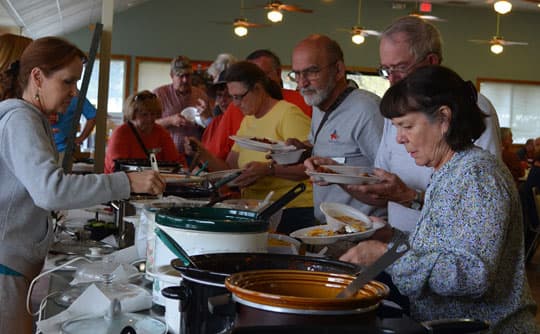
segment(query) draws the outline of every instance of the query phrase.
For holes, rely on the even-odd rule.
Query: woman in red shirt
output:
[[[121,159],[147,159],[149,152],[154,152],[158,161],[177,162],[186,167],[185,156],[178,152],[168,131],[154,122],[161,117],[162,111],[162,106],[158,97],[152,92],[145,90],[128,97],[124,105],[123,115],[124,123],[114,130],[108,142],[105,160],[105,173],[112,173],[114,170],[114,160]]]

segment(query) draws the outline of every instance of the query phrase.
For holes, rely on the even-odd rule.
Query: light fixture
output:
[[[269,20],[274,23],[281,22],[283,18],[283,14],[278,10],[274,9],[268,12],[267,15],[268,20]]]
[[[498,43],[495,43],[490,46],[490,51],[495,54],[499,54],[503,52],[504,49],[502,45]]]
[[[359,45],[365,42],[365,37],[360,33],[356,33],[352,35],[352,42],[358,45]]]
[[[242,25],[238,25],[234,27],[234,32],[237,36],[241,37],[245,37],[248,33],[248,28]]]
[[[508,1],[504,0],[499,0],[501,1],[496,1],[493,6],[495,11],[500,14],[506,14],[510,12],[512,8],[512,4]]]

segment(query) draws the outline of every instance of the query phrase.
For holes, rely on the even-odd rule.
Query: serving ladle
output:
[[[386,251],[380,258],[371,265],[360,272],[360,274],[343,290],[337,295],[337,298],[349,298],[353,296],[366,284],[375,278],[389,266],[406,253],[411,248],[405,236],[396,240],[391,248]]]
[[[156,227],[154,231],[156,235],[165,245],[170,251],[174,253],[177,257],[183,261],[186,266],[190,266],[194,268],[199,268],[195,262],[191,258],[187,252],[172,238],[158,227]]]

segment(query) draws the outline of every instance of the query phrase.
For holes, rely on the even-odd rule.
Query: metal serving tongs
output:
[[[406,235],[402,237],[397,239],[391,248],[386,251],[381,257],[370,266],[366,268],[343,290],[337,295],[337,298],[349,298],[353,296],[366,284],[372,280],[389,266],[406,253],[410,248]]]
[[[155,150],[150,150],[149,156],[150,162],[152,169],[153,170],[159,173],[159,169],[156,156],[155,155],[156,152],[159,152],[160,149],[153,149]],[[162,199],[163,198],[163,194],[159,194],[158,197],[158,199]]]

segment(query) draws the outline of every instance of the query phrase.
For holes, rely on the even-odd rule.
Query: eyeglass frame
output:
[[[380,66],[377,71],[378,71],[379,76],[383,77],[385,79],[389,79],[390,75],[392,75],[392,73],[399,73],[404,74],[408,72],[416,66],[425,60],[433,52],[428,52],[428,53],[411,64],[401,69],[397,68],[404,65],[390,66],[391,67],[384,66]],[[387,74],[384,73],[387,72]]]
[[[290,71],[287,75],[290,80],[294,82],[298,82],[300,79],[300,77],[302,77],[309,81],[317,80],[319,76],[322,71],[329,67],[337,64],[338,60],[337,60],[333,62],[332,62],[327,65],[320,68],[316,66],[312,66],[306,69],[299,71]]]
[[[236,95],[229,94],[229,95],[233,102],[237,102],[238,103],[242,101],[245,97],[252,89],[253,88],[249,87],[248,88],[245,93]]]

